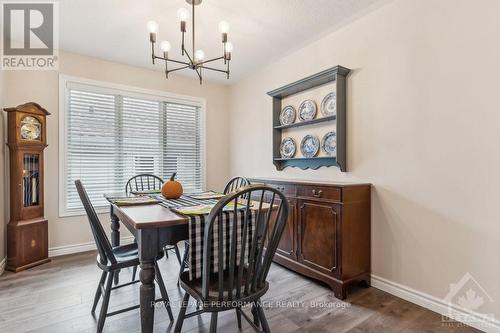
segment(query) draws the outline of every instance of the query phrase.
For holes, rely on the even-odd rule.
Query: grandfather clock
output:
[[[7,270],[17,272],[49,261],[48,256],[48,223],[44,216],[44,209],[43,152],[46,147],[46,116],[51,114],[39,105],[35,103],[27,103],[16,107],[3,109],[8,113],[8,136],[7,143],[10,153],[10,220],[7,226]]]

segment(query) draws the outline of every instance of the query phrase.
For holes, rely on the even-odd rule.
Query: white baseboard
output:
[[[0,262],[0,276],[4,273],[6,265],[6,259],[8,258],[4,257]]]
[[[450,308],[448,303],[443,300],[416,290],[411,288],[372,274],[371,277],[371,286],[384,291],[405,300],[423,307],[442,315],[446,315],[450,313]],[[466,323],[466,324],[484,332],[493,333],[500,333],[500,323],[499,319],[487,320],[479,317],[465,309],[453,306],[452,310],[454,314],[458,314],[458,316],[454,316],[454,318],[469,318],[474,317],[474,321]]]
[[[49,257],[54,257],[58,256],[71,254],[83,252],[94,250],[96,250],[95,242],[88,242],[86,243],[74,244],[62,246],[57,247],[49,248]],[[124,237],[119,240],[121,245],[129,244],[133,242],[134,238],[133,236],[127,236],[129,237]]]

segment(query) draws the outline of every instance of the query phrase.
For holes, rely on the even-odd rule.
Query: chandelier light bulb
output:
[[[171,50],[171,46],[170,42],[166,41],[163,41],[160,43],[160,47],[163,52],[169,52]]]
[[[202,61],[205,57],[204,51],[202,50],[197,50],[195,53],[195,59],[198,61]]]
[[[226,21],[221,21],[218,26],[220,34],[221,33],[228,33],[230,28],[229,23]]]
[[[158,33],[159,27],[158,23],[152,20],[147,22],[147,28],[150,33]]]
[[[178,19],[183,22],[184,22],[188,19],[189,15],[188,11],[184,8],[180,8],[177,12]]]
[[[234,47],[232,43],[228,42],[227,44],[226,42],[226,51],[227,53],[231,53],[232,52]]]

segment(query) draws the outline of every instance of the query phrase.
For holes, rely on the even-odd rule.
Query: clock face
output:
[[[34,117],[30,116],[26,116],[21,122],[21,138],[25,140],[31,140],[29,141],[37,140],[41,140],[41,125],[38,119]]]

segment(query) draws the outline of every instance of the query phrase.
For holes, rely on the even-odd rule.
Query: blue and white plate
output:
[[[325,96],[322,101],[321,106],[321,113],[325,116],[335,116],[336,114],[336,92],[331,92]]]
[[[288,105],[283,108],[280,114],[279,120],[281,125],[289,125],[294,123],[295,121],[296,115],[296,111],[294,107],[290,105]]]
[[[316,102],[312,100],[305,100],[300,104],[299,109],[299,119],[302,121],[307,121],[312,120],[316,117],[317,109]]]
[[[320,145],[319,139],[315,136],[311,135],[307,135],[302,139],[300,147],[302,155],[307,158],[311,158],[316,156],[318,154]]]
[[[284,158],[291,158],[295,155],[296,149],[296,145],[295,141],[292,138],[288,137],[282,140],[280,147],[280,153],[283,159]]]
[[[322,148],[325,153],[330,156],[336,157],[336,143],[337,145],[336,138],[336,131],[332,131],[325,134],[322,140]]]

